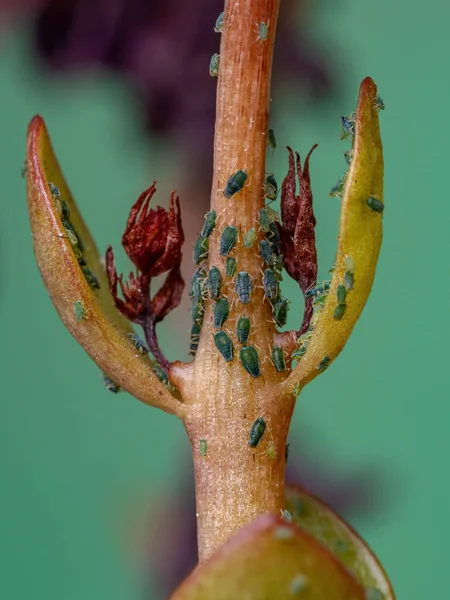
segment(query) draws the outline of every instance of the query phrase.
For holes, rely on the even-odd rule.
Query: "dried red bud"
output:
[[[151,301],[152,312],[156,322],[163,320],[168,313],[177,307],[180,303],[185,285],[185,283],[181,275],[179,265],[178,265],[169,272],[163,285]]]
[[[143,275],[154,277],[172,269],[181,262],[181,247],[184,241],[184,235],[181,223],[181,215],[178,197],[172,191],[169,212],[159,206],[155,209],[149,209],[150,201],[156,191],[155,182],[149,188],[142,193],[130,211],[125,232],[122,239],[123,246],[129,257]]]
[[[113,247],[108,246],[106,254],[106,270],[112,295],[116,305],[120,312],[126,316],[131,322],[139,322],[146,313],[146,298],[148,295],[148,282],[143,285],[142,277],[136,277],[131,272],[129,276],[129,283],[123,281],[123,276],[118,277],[115,265]],[[118,296],[118,285],[119,283],[123,299]]]

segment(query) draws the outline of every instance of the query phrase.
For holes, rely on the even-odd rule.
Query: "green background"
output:
[[[153,178],[158,178],[161,201],[178,182],[179,172],[167,164],[168,146],[153,138],[150,147],[139,128],[134,97],[123,81],[100,74],[64,82],[42,72],[30,52],[26,25],[4,40],[0,52],[0,144],[2,196],[0,310],[3,336],[0,429],[2,490],[0,505],[0,596],[11,599],[118,600],[141,598],[145,567],[130,533],[151,518],[151,506],[164,490],[176,490],[176,467],[188,448],[183,428],[175,419],[123,395],[113,396],[102,388],[98,370],[62,326],[47,295],[34,262],[21,169],[24,157],[26,124],[35,112],[44,115],[64,171],[102,250],[109,242],[118,245],[130,203]],[[448,569],[449,516],[447,512],[449,435],[448,348],[450,312],[447,308],[450,204],[447,197],[450,155],[448,115],[449,82],[448,6],[442,2],[430,0],[422,10],[406,0],[370,2],[321,2],[312,15],[313,34],[335,63],[344,93],[317,110],[293,87],[273,91],[273,122],[280,146],[291,144],[304,155],[315,141],[320,145],[311,162],[322,278],[334,260],[339,203],[327,194],[344,169],[342,154],[346,147],[339,139],[339,115],[352,111],[361,78],[373,76],[387,105],[381,119],[385,156],[385,235],[375,285],[365,311],[340,359],[303,391],[291,428],[290,442],[306,444],[314,465],[328,468],[338,480],[340,474],[380,467],[383,501],[376,519],[355,518],[353,524],[371,544],[391,577],[399,599],[449,598]],[[170,326],[163,328],[163,343],[172,358],[177,348]],[[280,180],[285,170],[285,154],[279,150],[272,162]],[[188,326],[186,310],[171,323],[182,336]],[[298,294],[291,285],[291,300]]]

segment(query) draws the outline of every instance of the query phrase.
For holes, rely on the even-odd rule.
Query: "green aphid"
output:
[[[292,360],[298,361],[301,360],[306,353],[309,344],[308,340],[305,340],[303,344],[301,345],[296,349],[294,351],[291,356]]]
[[[256,349],[252,346],[243,346],[239,351],[239,355],[240,361],[245,370],[254,378],[257,378],[261,375],[260,366],[258,355]]]
[[[218,17],[215,24],[214,28],[214,32],[218,33],[222,33],[223,29],[223,24],[224,12],[221,12]]]
[[[91,288],[94,289],[100,289],[100,284],[97,278],[87,266],[82,266],[81,269],[86,281]]]
[[[236,269],[236,259],[233,257],[228,257],[226,260],[226,274],[228,277],[232,277],[235,275]]]
[[[191,356],[195,356],[198,348],[200,338],[201,326],[197,323],[193,323],[190,334],[190,349],[189,353]]]
[[[268,445],[267,449],[265,452],[272,460],[276,458],[276,449],[275,445],[273,441],[270,441]]]
[[[238,235],[238,231],[236,227],[232,225],[225,228],[222,234],[220,243],[220,247],[219,251],[221,256],[227,256],[233,248],[236,242]]]
[[[225,322],[228,318],[229,314],[229,303],[226,297],[221,297],[216,303],[214,307],[213,321],[215,329],[221,328]]]
[[[127,334],[127,336],[133,345],[140,354],[144,355],[149,353],[150,351],[147,345],[136,333],[132,332],[131,332]]]
[[[193,323],[198,325],[200,326],[200,328],[203,323],[204,316],[205,312],[203,300],[201,300],[192,305],[192,319]]]
[[[333,316],[335,320],[340,320],[342,319],[346,309],[346,304],[344,303],[340,304],[339,303],[335,310]]]
[[[251,248],[257,237],[256,228],[252,228],[245,234],[244,239],[244,246],[248,248]]]
[[[214,210],[210,210],[205,216],[205,220],[201,234],[205,238],[210,236],[215,227],[216,223],[217,214]]]
[[[281,240],[278,231],[278,229],[275,222],[271,222],[269,228],[269,232],[268,236],[273,250],[276,255],[280,254],[281,250]]]
[[[70,210],[66,201],[64,200],[60,200],[61,210],[61,215],[63,219],[69,220],[70,218]]]
[[[79,265],[82,266],[86,266],[87,264],[80,249],[78,245],[72,245],[72,250]]]
[[[208,256],[209,246],[209,238],[202,235],[199,235],[195,244],[193,254],[193,259],[195,264],[197,265],[206,260]]]
[[[214,336],[214,340],[216,347],[223,357],[226,362],[229,362],[233,360],[233,345],[231,340],[228,336],[224,331],[218,331]]]
[[[202,457],[206,456],[207,452],[207,440],[203,438],[201,438],[199,444],[199,452]]]
[[[377,95],[375,99],[375,105],[378,110],[385,110],[385,105],[383,100],[380,95]]]
[[[74,302],[74,312],[75,318],[77,323],[80,323],[86,316],[87,311],[84,306],[81,300],[78,300]]]
[[[305,576],[301,574],[297,574],[291,581],[290,586],[290,593],[295,596],[296,595],[300,594],[305,590],[307,582],[307,580]]]
[[[331,189],[329,195],[332,197],[336,197],[341,198],[343,194],[346,178],[347,177],[343,176],[337,182]]]
[[[262,239],[260,242],[259,247],[261,257],[266,265],[271,266],[273,263],[273,257],[272,248],[270,244],[266,239]]]
[[[346,297],[347,293],[345,285],[341,284],[337,286],[337,300],[339,305],[341,305],[345,304]]]
[[[203,268],[199,268],[194,274],[191,281],[191,286],[190,295],[193,302],[197,303],[204,297],[206,289],[206,272]]]
[[[210,293],[210,297],[215,300],[219,298],[221,290],[222,282],[222,275],[217,267],[213,266],[209,271],[208,276],[208,288]]]
[[[103,383],[107,390],[115,394],[119,393],[121,390],[120,386],[107,376],[103,374]]]
[[[240,299],[242,304],[249,304],[252,288],[252,278],[246,271],[242,271],[237,274],[236,278],[235,287]]]
[[[152,364],[152,370],[153,372],[156,376],[164,385],[168,385],[169,383],[167,374],[158,363],[156,363],[156,362]]]
[[[275,200],[277,196],[278,192],[278,186],[273,174],[269,174],[271,175],[268,175],[264,184],[265,196],[270,200]]]
[[[269,20],[267,24],[263,21],[259,26],[259,35],[258,39],[261,41],[267,41],[269,29],[270,22]]]
[[[382,202],[376,197],[369,197],[366,202],[370,209],[375,212],[380,213],[384,210],[384,206]]]
[[[56,185],[51,182],[48,182],[48,185],[52,194],[53,198],[58,198],[60,197],[60,193],[59,189]]]
[[[275,135],[274,130],[269,128],[268,130],[267,139],[267,145],[273,149],[275,149],[277,148],[276,139]]]
[[[72,247],[78,245],[78,239],[75,233],[75,231],[70,223],[67,219],[61,218],[61,221],[65,231],[67,237]]]
[[[220,59],[220,55],[216,53],[214,54],[213,54],[210,61],[209,72],[210,76],[215,77],[217,77],[219,73]]]
[[[247,172],[244,170],[240,169],[232,175],[228,180],[223,194],[228,200],[234,195],[242,190],[248,177]]]
[[[280,218],[278,212],[270,207],[268,205],[265,209],[267,215],[269,219],[270,223],[280,222]]]
[[[263,418],[261,417],[256,419],[251,428],[249,436],[249,447],[256,448],[260,442],[262,438],[266,428],[266,424]]]
[[[236,334],[239,342],[243,344],[247,342],[249,336],[250,330],[250,318],[243,316],[238,319],[236,327]]]
[[[274,364],[276,369],[278,372],[282,372],[286,370],[286,367],[283,349],[277,346],[272,347],[272,360]]]
[[[318,371],[324,371],[329,365],[331,361],[330,357],[329,356],[325,356],[321,361],[317,367]]]
[[[278,297],[279,291],[279,285],[278,280],[274,271],[274,270],[269,268],[264,271],[263,280],[263,284],[264,290],[266,297],[270,300],[274,300]]]
[[[354,286],[354,277],[353,273],[349,271],[345,271],[344,278],[344,284],[347,290],[352,290]]]
[[[263,232],[267,233],[270,231],[270,227],[271,221],[268,214],[267,209],[268,208],[261,208],[259,212],[259,223],[261,228]]]
[[[365,592],[365,600],[385,600],[385,598],[381,591],[375,588],[367,588]]]
[[[350,166],[353,156],[353,149],[347,150],[349,151],[344,152],[344,159],[347,165]]]
[[[283,297],[279,297],[275,303],[273,307],[273,315],[278,327],[285,327],[287,320],[287,313],[289,309],[289,301]]]

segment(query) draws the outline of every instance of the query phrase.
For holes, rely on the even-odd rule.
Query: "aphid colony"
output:
[[[51,181],[48,184],[60,219],[65,232],[65,235],[68,240],[86,281],[92,289],[99,289],[100,285],[98,279],[88,267],[83,255],[83,245],[81,240],[74,228],[70,220],[70,210],[65,200],[61,199],[59,189]]]

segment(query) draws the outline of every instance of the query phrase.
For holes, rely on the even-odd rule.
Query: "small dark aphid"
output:
[[[217,349],[222,355],[226,362],[233,361],[233,346],[232,342],[228,336],[224,331],[218,331],[214,336],[214,341]]]
[[[70,216],[70,210],[66,201],[62,200],[60,200],[61,210],[61,214],[63,219],[69,220]]]
[[[273,309],[273,315],[276,322],[279,327],[285,327],[287,320],[287,314],[289,307],[289,302],[286,298],[280,297],[275,303]]]
[[[21,169],[21,177],[24,178],[26,177],[28,167],[27,166],[27,162],[25,158],[23,165]]]
[[[250,330],[250,319],[247,317],[240,317],[237,323],[236,330],[236,334],[239,342],[243,344],[247,342],[249,336]]]
[[[347,177],[343,176],[337,182],[331,189],[329,195],[332,197],[336,197],[341,198],[343,194],[346,178]]]
[[[309,290],[305,293],[306,298],[307,297],[316,297],[325,292],[329,290],[329,286],[330,286],[329,282],[324,282]]]
[[[204,317],[204,305],[202,300],[192,305],[192,319],[193,323],[197,324],[201,327]]]
[[[383,100],[380,95],[377,95],[375,99],[375,105],[378,110],[385,110],[385,105]]]
[[[265,270],[263,277],[263,285],[266,297],[270,300],[274,300],[277,298],[279,291],[279,284],[276,276],[274,271],[270,268]]]
[[[207,452],[207,440],[203,438],[201,439],[200,440],[199,447],[199,451],[201,456],[206,456]]]
[[[210,236],[215,227],[216,223],[216,220],[217,216],[215,211],[211,209],[205,216],[205,220],[201,234],[205,238]]]
[[[223,24],[224,12],[221,12],[218,17],[215,24],[214,31],[217,33],[222,33],[223,28]]]
[[[78,245],[72,245],[72,250],[80,266],[86,266],[87,264]]]
[[[90,287],[94,289],[100,289],[100,284],[97,278],[87,266],[82,266],[81,269],[85,278],[85,279]]]
[[[194,247],[193,258],[195,264],[199,264],[203,261],[207,259],[208,255],[209,245],[209,238],[202,235],[199,235]]]
[[[52,194],[53,197],[55,198],[59,198],[60,196],[60,192],[58,188],[52,182],[48,182],[48,185]]]
[[[271,174],[267,176],[264,186],[265,192],[265,196],[270,200],[275,200],[277,196],[278,190],[278,186],[273,174]]]
[[[290,443],[288,443],[286,444],[285,453],[285,461],[287,464],[289,453],[289,449]]]
[[[240,300],[242,304],[247,304],[250,302],[250,298],[252,289],[252,281],[250,276],[247,272],[243,271],[237,274],[235,286],[237,292],[239,296]]]
[[[205,294],[205,290],[206,272],[203,268],[199,268],[194,274],[191,281],[191,286],[190,295],[193,302],[196,303],[200,301]]]
[[[260,254],[265,264],[269,266],[273,264],[273,260],[272,249],[270,244],[266,239],[262,239],[264,240],[261,240],[259,246]]]
[[[259,360],[257,352],[255,348],[251,346],[243,346],[239,351],[239,356],[241,363],[244,368],[253,378],[257,378],[261,375],[260,366]]]
[[[281,242],[276,223],[272,222],[271,221],[269,228],[270,230],[269,235],[270,241],[272,248],[275,253],[276,254],[280,254],[281,250]]]
[[[270,228],[271,221],[267,212],[267,208],[261,208],[259,212],[259,223],[262,230],[262,231],[266,233],[269,232]]]
[[[336,308],[333,315],[335,320],[341,320],[345,312],[346,306],[346,305],[344,302],[343,304],[339,304]]]
[[[256,232],[256,228],[252,228],[245,234],[244,239],[244,246],[248,248],[252,248],[251,247],[256,240],[257,235]]]
[[[82,301],[79,300],[74,302],[74,312],[75,318],[77,323],[80,323],[85,317],[87,312],[82,302]]]
[[[213,266],[209,271],[208,276],[208,286],[210,293],[210,297],[215,300],[219,299],[222,283],[222,277],[220,272],[217,267]]]
[[[148,347],[144,341],[136,334],[131,332],[127,334],[128,339],[129,338],[133,345],[140,354],[145,355],[143,354],[148,354],[150,351]]]
[[[286,367],[284,355],[282,348],[278,347],[279,346],[274,346],[272,349],[272,360],[274,364],[276,369],[278,372],[282,372],[286,370]]]
[[[267,145],[273,149],[276,149],[277,145],[276,143],[276,139],[275,135],[274,130],[269,128],[268,131],[267,141]]]
[[[215,328],[221,328],[227,319],[229,315],[229,303],[226,297],[221,297],[216,303],[214,307],[214,311],[213,320]]]
[[[236,259],[233,257],[228,257],[226,260],[226,275],[230,277],[233,277],[236,271]]]
[[[240,169],[236,172],[229,178],[224,191],[223,194],[228,200],[235,194],[241,191],[246,181],[248,176],[245,170]]]
[[[341,305],[345,304],[346,294],[346,289],[345,285],[341,284],[337,286],[337,300],[339,305]]]
[[[120,386],[110,379],[108,376],[104,375],[103,378],[103,383],[107,390],[115,394],[119,393],[121,390]]]
[[[329,365],[331,360],[329,356],[325,356],[319,364],[318,367],[318,371],[324,371]]]
[[[384,206],[383,204],[378,198],[374,197],[369,197],[367,200],[367,204],[372,211],[380,213],[384,210]]]
[[[262,438],[266,428],[266,424],[263,418],[261,417],[256,419],[251,428],[249,438],[249,447],[256,448],[260,442]]]
[[[345,152],[344,153],[344,158],[347,165],[349,166],[352,160],[353,156],[353,149],[351,149]]]
[[[190,337],[190,349],[189,354],[193,356],[195,356],[198,348],[201,328],[200,324],[194,323],[191,328]]]
[[[210,76],[215,77],[217,77],[219,73],[220,57],[220,55],[216,53],[212,56],[210,61],[209,72]]]
[[[341,120],[342,130],[341,139],[345,139],[351,136],[355,136],[355,121],[354,116],[353,114],[349,116],[351,117],[341,116]]]
[[[352,272],[348,271],[346,271],[344,275],[344,284],[347,290],[352,290],[354,286],[354,276]]]
[[[306,340],[303,344],[296,349],[294,351],[291,356],[292,360],[299,361],[306,353],[308,346],[308,340]]]
[[[160,381],[165,385],[166,385],[170,382],[168,382],[168,377],[166,373],[162,368],[160,365],[155,362],[152,366],[152,370],[153,372]]]
[[[220,255],[227,256],[234,246],[236,242],[238,234],[238,231],[236,227],[232,225],[225,228],[222,234],[220,244]]]

